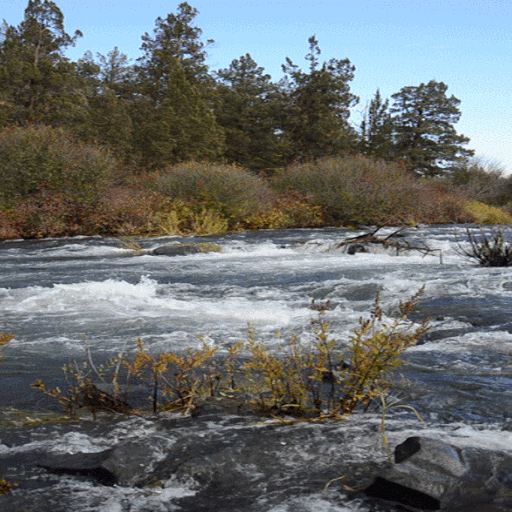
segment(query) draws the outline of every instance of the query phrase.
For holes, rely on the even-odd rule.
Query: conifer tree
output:
[[[394,103],[390,110],[392,115],[393,126],[397,155],[404,158],[412,170],[420,176],[438,176],[449,172],[461,159],[472,156],[474,152],[463,147],[470,139],[457,133],[453,125],[459,121],[461,114],[459,108],[460,100],[452,96],[447,98],[446,93],[448,86],[432,79],[429,83],[416,86],[403,87],[400,91],[392,96]]]
[[[361,135],[361,139],[360,144],[362,153],[369,156],[390,160],[394,159],[393,127],[390,113],[389,112],[389,100],[383,100],[378,88],[375,95],[372,99],[366,112],[365,117],[362,122],[360,131]]]
[[[350,92],[349,82],[353,79],[355,68],[348,59],[331,59],[320,64],[319,59],[321,52],[316,37],[312,35],[309,39],[309,53],[306,57],[310,64],[308,72],[303,71],[288,58],[282,67],[286,77],[281,82],[285,98],[281,128],[288,147],[290,160],[309,160],[339,153],[354,146],[356,139],[355,133],[348,123],[350,108],[358,103],[358,98]]]
[[[81,88],[88,104],[81,122],[73,127],[73,131],[79,134],[82,138],[108,146],[120,158],[129,159],[131,152],[132,122],[129,110],[129,104],[126,97],[130,86],[129,82],[130,66],[128,66],[128,57],[115,48],[105,56],[98,54],[99,62],[94,61],[91,52],[87,52],[77,63],[77,74],[81,82]]]
[[[200,39],[202,31],[191,24],[198,12],[186,3],[181,3],[178,7],[178,14],[169,14],[166,19],[157,18],[153,35],[144,34],[141,48],[144,53],[135,67],[135,81],[132,105],[135,149],[140,154],[142,166],[158,167],[188,159],[209,159],[218,157],[223,151],[224,132],[216,122],[209,94],[212,81],[205,63],[206,55],[205,46]]]
[[[3,106],[8,112],[4,115],[7,122],[22,125],[37,123],[61,125],[74,121],[81,113],[82,100],[76,81],[74,66],[64,55],[65,48],[73,45],[82,34],[77,30],[73,37],[65,31],[63,14],[54,2],[47,0],[29,0],[23,20],[18,27],[10,26],[5,22],[2,27],[0,39],[0,88],[3,92],[4,98]]]
[[[226,147],[225,158],[231,163],[237,163],[255,171],[273,169],[280,164],[280,141],[277,134],[277,124],[276,112],[278,108],[278,90],[276,85],[272,83],[270,75],[264,73],[264,69],[258,66],[249,54],[232,61],[229,68],[217,71],[217,78],[219,82],[217,91],[218,97],[216,112],[218,123],[224,128],[226,135]]]

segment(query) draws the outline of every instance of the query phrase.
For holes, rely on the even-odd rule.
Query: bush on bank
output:
[[[468,217],[463,211],[463,202],[451,198],[441,190],[419,181],[398,164],[372,159],[361,155],[330,158],[291,166],[278,173],[273,179],[272,184],[276,190],[281,192],[292,191],[308,196],[314,204],[322,207],[329,223],[337,225],[380,224],[406,224],[418,222],[457,222]]]
[[[0,179],[2,185],[0,189],[0,203],[11,205],[17,200],[34,194],[43,188],[80,203],[95,204],[102,193],[110,183],[116,165],[115,161],[107,151],[101,148],[75,141],[68,133],[61,129],[44,126],[23,128],[11,128],[0,132]]]
[[[506,225],[512,224],[512,216],[500,208],[477,201],[470,201],[466,203],[465,208],[469,215],[473,216],[473,222],[478,224],[493,225],[502,224],[500,225],[508,224]]]
[[[19,238],[35,238],[97,234],[115,236],[209,235],[245,229],[271,229],[325,226],[348,226],[364,224],[393,225],[424,223],[509,223],[510,219],[503,211],[480,203],[471,203],[463,192],[449,187],[444,182],[419,180],[398,165],[359,156],[336,157],[290,166],[267,178],[233,165],[191,162],[178,164],[157,172],[135,173],[117,168],[114,160],[101,148],[74,142],[65,132],[51,127],[10,129],[0,133],[0,177],[3,181],[0,191],[0,239]]]
[[[272,205],[273,199],[273,192],[265,180],[245,169],[233,165],[211,164],[191,162],[173,166],[158,174],[154,181],[155,190],[160,194],[172,200],[191,201],[216,209],[228,222],[230,228],[236,228],[252,215],[262,213]]]

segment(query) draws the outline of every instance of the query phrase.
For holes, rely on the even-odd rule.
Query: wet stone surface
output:
[[[455,447],[443,441],[422,437],[421,430],[432,434],[428,427],[412,420],[386,418],[386,433],[379,431],[383,417],[376,415],[357,415],[342,421],[284,423],[250,415],[237,415],[206,409],[196,418],[176,414],[162,414],[157,417],[100,416],[96,421],[49,423],[0,431],[0,475],[8,481],[16,484],[11,493],[0,497],[0,510],[51,512],[154,512],[175,510],[189,512],[215,511],[260,512],[379,512],[404,510],[398,498],[402,488],[407,486],[433,496],[426,509],[413,507],[408,510],[436,510],[435,506],[447,511],[478,512],[467,499],[462,508],[456,506],[460,493],[468,494],[467,486],[479,488],[478,506],[493,506],[489,510],[509,510],[512,505],[512,455],[475,447]],[[447,454],[454,457],[460,471],[444,472],[443,464],[453,469]],[[436,495],[434,490],[440,477],[447,491]],[[373,486],[384,486],[385,492],[361,492]]]
[[[3,432],[0,456],[0,471],[5,479],[18,484],[10,494],[0,497],[0,510],[51,512],[102,510],[131,511],[135,510],[232,511],[265,511],[302,497],[306,500],[323,501],[333,506],[343,507],[352,501],[342,484],[355,488],[364,488],[387,463],[387,456],[375,422],[348,421],[319,423],[298,422],[286,424],[260,418],[206,413],[199,418],[163,415],[157,419],[146,418],[108,419],[37,426]],[[340,478],[328,486],[327,492],[322,494],[329,481]]]

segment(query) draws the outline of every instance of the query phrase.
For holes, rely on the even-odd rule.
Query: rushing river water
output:
[[[0,403],[21,408],[47,407],[47,403],[30,392],[30,382],[41,377],[51,388],[53,379],[61,378],[59,367],[70,360],[83,358],[86,345],[97,358],[135,349],[134,341],[141,337],[152,352],[178,350],[201,345],[200,337],[223,348],[243,338],[250,323],[269,346],[275,346],[293,332],[306,341],[311,335],[312,301],[332,305],[324,315],[339,340],[346,341],[361,316],[369,312],[378,292],[386,312],[426,285],[416,318],[430,314],[432,328],[421,345],[409,349],[396,394],[407,404],[415,407],[432,429],[462,430],[490,446],[509,450],[512,425],[512,270],[507,268],[483,268],[461,256],[460,249],[467,243],[465,226],[427,226],[402,232],[411,243],[424,244],[435,250],[426,255],[416,252],[398,255],[387,252],[347,254],[334,247],[342,240],[357,233],[340,230],[299,230],[254,232],[196,239],[173,237],[136,240],[147,253],[135,252],[118,240],[99,237],[0,242],[0,332],[17,333],[5,350],[0,372],[4,393]],[[177,242],[216,242],[223,251],[172,257],[148,254],[153,248]],[[350,510],[333,506],[327,510]]]

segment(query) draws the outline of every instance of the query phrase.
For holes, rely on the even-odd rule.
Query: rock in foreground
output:
[[[481,506],[493,504],[499,505],[504,503],[512,492],[512,456],[473,447],[459,448],[439,440],[420,437],[411,437],[395,448],[395,464],[379,475],[365,493],[370,496],[401,504],[413,510],[485,510]]]

